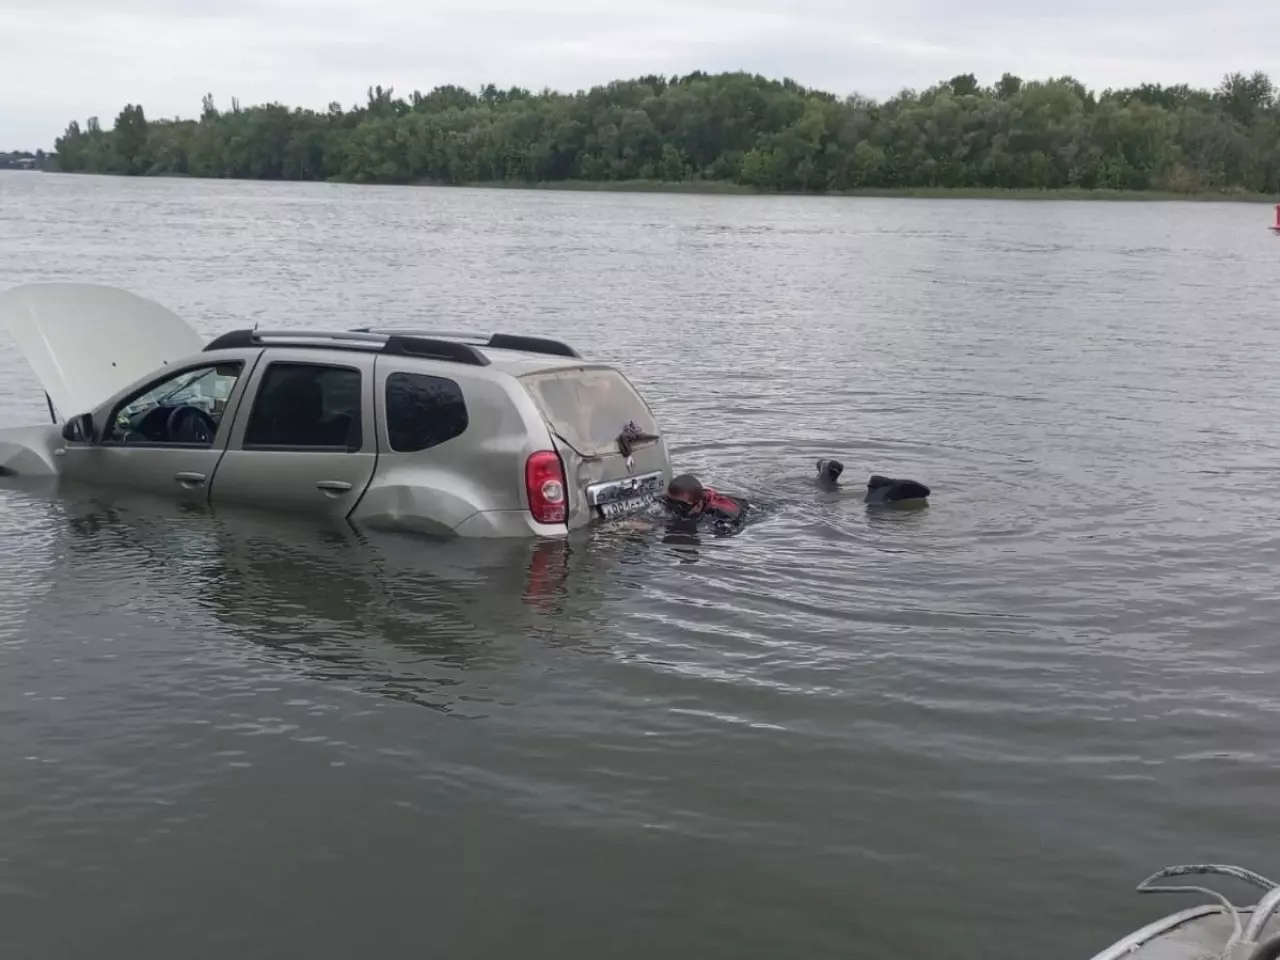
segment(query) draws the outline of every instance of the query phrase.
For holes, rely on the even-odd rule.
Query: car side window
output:
[[[212,446],[229,398],[243,371],[243,361],[230,361],[183,370],[155,382],[127,399],[114,410],[105,428],[102,443],[107,444],[167,444],[204,447]]]
[[[243,448],[311,448],[359,450],[362,444],[361,403],[361,372],[354,368],[330,365],[287,362],[273,362],[267,368],[253,405],[243,441]]]
[[[386,380],[387,431],[391,450],[403,453],[421,451],[444,443],[462,434],[469,426],[469,415],[460,386],[451,379],[423,374],[393,373]]]

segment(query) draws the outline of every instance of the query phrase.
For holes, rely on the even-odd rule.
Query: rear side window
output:
[[[352,368],[318,364],[275,362],[268,367],[254,402],[243,443],[243,447],[343,448],[354,451],[362,447],[361,410],[361,372]]]
[[[464,433],[469,424],[469,415],[460,386],[450,379],[422,374],[394,373],[387,378],[386,389],[387,425],[390,446],[393,451],[404,453],[421,451],[444,443]]]
[[[628,423],[634,423],[644,434],[659,435],[659,429],[648,407],[626,378],[618,371],[610,368],[574,369],[525,376],[524,383],[550,425],[581,454],[595,456],[618,452],[618,437]]]

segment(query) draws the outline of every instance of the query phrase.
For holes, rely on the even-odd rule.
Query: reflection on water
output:
[[[315,679],[344,681],[366,691],[452,712],[461,708],[453,691],[463,671],[510,654],[512,635],[533,642],[570,642],[557,622],[590,617],[592,608],[607,600],[607,585],[626,565],[639,566],[658,541],[647,533],[558,541],[457,541],[361,531],[346,524],[263,517],[250,512],[187,505],[111,492],[90,491],[68,485],[57,508],[62,517],[48,546],[54,560],[41,579],[48,589],[26,616],[63,615],[68,597],[103,574],[103,557],[109,557],[114,593],[126,592],[164,606],[190,606],[209,613],[228,632],[261,647],[261,653],[298,666]],[[471,707],[485,698],[470,694]]]
[[[0,897],[9,897],[4,940],[13,956],[85,958],[141,951],[149,956],[343,958],[381,948],[470,957],[985,957],[1041,951],[1084,957],[1166,906],[1129,895],[1136,881],[1168,861],[1241,860],[1262,871],[1276,764],[1275,563],[1280,550],[1269,483],[1280,453],[1274,307],[1280,264],[1248,205],[955,203],[574,195],[0,175],[0,283],[74,277],[123,284],[188,314],[206,334],[259,321],[277,326],[416,322],[547,334],[624,365],[654,404],[679,468],[764,508],[736,537],[687,536],[637,520],[555,542],[450,542],[91,491],[0,484]],[[0,422],[40,422],[47,413],[26,371],[0,352]],[[927,509],[868,509],[862,485],[871,474],[917,477],[933,490]],[[814,485],[814,463],[835,455],[847,466],[838,491]]]

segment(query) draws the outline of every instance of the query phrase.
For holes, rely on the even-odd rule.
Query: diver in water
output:
[[[731,534],[739,531],[753,507],[747,500],[725,494],[706,486],[693,474],[685,473],[673,477],[660,503],[675,533],[692,534],[704,527],[717,534]],[[889,505],[918,506],[926,504],[932,491],[924,484],[914,480],[873,475],[868,479],[863,502],[869,505]],[[817,481],[824,489],[839,490],[839,482],[845,467],[839,460],[824,459],[817,462]]]
[[[824,487],[833,488],[837,486],[844,469],[843,463],[834,459],[822,459],[817,462],[818,483]]]
[[[909,479],[888,478],[874,474],[868,481],[864,502],[868,504],[879,504],[902,503],[919,504],[927,501],[931,491],[925,484]]]
[[[928,500],[931,492],[929,487],[915,480],[890,478],[874,474],[868,481],[864,502],[871,505],[898,503],[920,503]],[[818,483],[826,489],[835,489],[844,469],[843,465],[840,461],[832,459],[824,459],[817,462]]]
[[[727,495],[705,486],[693,474],[682,474],[672,478],[663,501],[667,514],[677,521],[688,523],[695,527],[702,521],[708,521],[712,529],[718,533],[734,532],[740,528],[750,508],[750,504],[745,500]]]

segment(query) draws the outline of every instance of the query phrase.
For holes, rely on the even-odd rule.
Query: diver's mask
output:
[[[674,516],[681,519],[691,517],[695,512],[698,504],[671,497],[670,495],[664,495],[663,500],[666,507]]]

